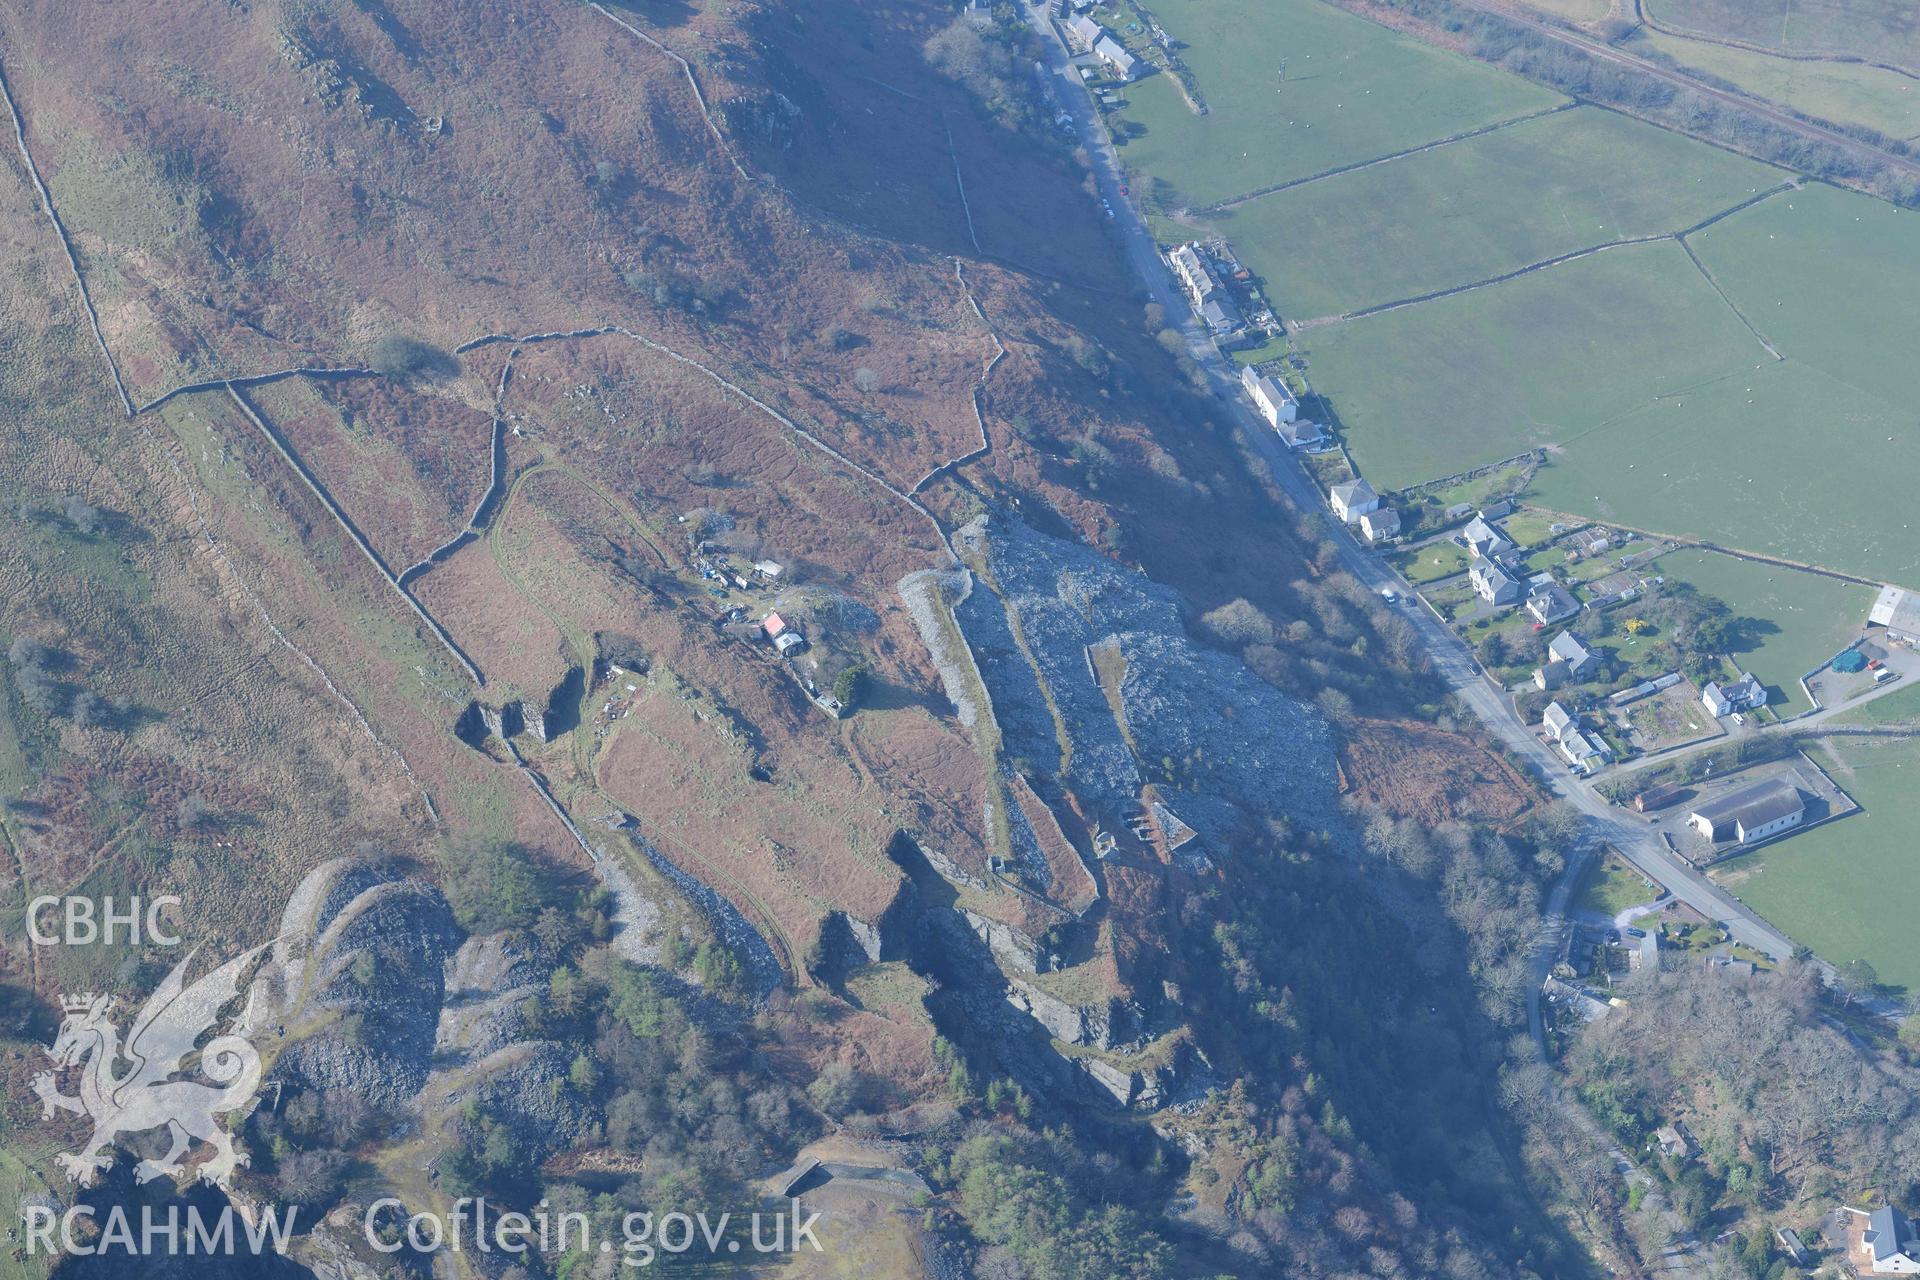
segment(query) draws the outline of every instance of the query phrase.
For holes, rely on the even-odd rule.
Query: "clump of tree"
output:
[[[517,843],[504,841],[469,841],[454,848],[445,855],[447,871],[442,891],[459,925],[470,933],[483,934],[510,928],[528,928],[535,924],[544,908],[559,906],[563,895],[557,876],[531,849]]]
[[[72,660],[63,652],[25,636],[16,636],[9,646],[7,656],[16,689],[25,705],[48,716],[64,715],[77,727],[112,727],[124,723],[135,705],[124,693],[105,697],[66,678],[71,672]]]
[[[988,1245],[993,1274],[1057,1277],[1061,1280],[1093,1280],[1119,1276],[1148,1280],[1180,1274],[1173,1249],[1141,1212],[1115,1201],[1110,1189],[1075,1154],[1070,1133],[1031,1134],[983,1128],[954,1151],[949,1172],[958,1192],[958,1208],[976,1237]]]
[[[1018,47],[1021,36],[997,24],[982,26],[962,16],[928,38],[922,52],[931,68],[965,86],[989,115],[1012,127],[1038,127],[1039,120],[1019,70],[1025,64]]]
[[[383,376],[402,383],[443,380],[457,376],[461,370],[458,360],[450,354],[425,341],[401,333],[391,333],[379,339],[374,345],[369,357],[370,367]]]
[[[1724,1201],[1752,1209],[1776,1197],[1821,1199],[1852,1187],[1879,1186],[1895,1201],[1909,1203],[1920,1193],[1920,1073],[1868,1058],[1822,1020],[1822,1003],[1831,999],[1811,965],[1791,964],[1783,971],[1739,978],[1701,965],[1634,976],[1626,1007],[1584,1029],[1567,1060],[1572,1080],[1593,1113],[1631,1150],[1644,1149],[1654,1128],[1685,1118],[1701,1147],[1697,1163],[1665,1167],[1677,1205],[1699,1224]],[[1869,970],[1844,976],[1839,999],[1851,998],[1874,981]],[[1728,1105],[1696,1108],[1703,1085]]]
[[[870,667],[863,661],[857,661],[842,669],[835,679],[832,689],[832,696],[849,709],[857,707],[867,695],[872,681]]]
[[[17,691],[28,706],[47,715],[58,715],[66,706],[69,695],[68,688],[56,673],[56,668],[64,663],[64,657],[48,646],[24,636],[13,638],[8,650],[8,659]]]

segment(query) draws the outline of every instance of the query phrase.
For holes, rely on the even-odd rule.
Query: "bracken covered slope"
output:
[[[1027,117],[1019,41],[956,81],[922,51],[956,21],[943,5],[194,0],[159,10],[0,2],[0,57],[58,225],[42,210],[23,156],[5,161],[0,372],[6,510],[0,629],[16,649],[0,761],[15,892],[189,888],[195,937],[258,945],[303,876],[336,897],[302,929],[404,897],[422,983],[481,1002],[490,983],[537,996],[560,966],[479,929],[463,943],[428,885],[476,844],[514,842],[606,894],[614,953],[779,1012],[813,989],[772,1063],[791,1080],[858,1063],[902,1114],[943,1099],[960,1058],[1043,1097],[1113,1151],[1227,1171],[1228,1191],[1164,1230],[1228,1265],[1276,1266],[1281,1252],[1230,1237],[1263,1158],[1316,1171],[1290,1244],[1360,1255],[1375,1241],[1475,1262],[1478,1223],[1525,1199],[1498,1168],[1480,1099],[1447,1095],[1464,1120],[1444,1151],[1412,1152],[1298,1099],[1330,1034],[1261,1003],[1292,1051],[1241,1035],[1222,942],[1246,889],[1359,893],[1329,722],[1297,695],[1395,637],[1308,563],[1293,528],[1150,332],[1071,152]],[[319,1038],[284,1050],[284,1082],[385,1089],[400,1107],[450,1069],[412,1044],[403,1080]],[[1200,613],[1243,596],[1272,618],[1254,671],[1196,626]],[[362,1019],[386,1006],[352,977],[379,940],[355,934],[310,1007]],[[558,1090],[558,1049],[523,1028],[486,1040],[486,1053],[522,1052]],[[1472,1211],[1448,1203],[1433,1160],[1481,1161]],[[20,984],[46,994],[107,969],[47,971],[16,945]],[[1434,1050],[1464,1080],[1479,1049],[1471,1034]],[[1319,1224],[1350,1208],[1376,1224],[1339,1242]],[[1384,677],[1347,681],[1393,715]],[[98,317],[98,349],[60,234]],[[776,651],[770,614],[805,643]]]

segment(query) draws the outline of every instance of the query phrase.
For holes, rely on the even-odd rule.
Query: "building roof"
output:
[[[1401,526],[1401,518],[1396,510],[1384,507],[1374,511],[1362,514],[1360,521],[1363,532],[1370,538],[1385,536],[1398,532]]]
[[[1911,1238],[1913,1231],[1912,1224],[1895,1207],[1884,1206],[1870,1214],[1862,1241],[1876,1263],[1886,1261],[1902,1253],[1903,1238]]]
[[[760,624],[763,631],[771,638],[776,638],[787,629],[788,623],[776,612],[770,612]]]
[[[1518,586],[1519,582],[1498,563],[1494,560],[1482,558],[1475,560],[1470,570],[1470,576],[1476,583],[1483,584],[1488,590],[1497,591],[1507,585]]]
[[[1784,779],[1774,778],[1747,787],[1695,808],[1689,816],[1705,821],[1715,830],[1731,825],[1752,829],[1805,810],[1805,804],[1797,787]]]
[[[767,577],[777,577],[782,574],[783,568],[779,563],[769,560],[762,560],[755,563],[752,567],[755,572]]]
[[[1242,322],[1237,308],[1230,301],[1216,292],[1208,295],[1200,308],[1202,319],[1213,329],[1225,329],[1235,327]]]
[[[1549,646],[1548,651],[1552,657],[1563,661],[1572,666],[1579,666],[1594,656],[1585,644],[1572,631],[1565,631],[1556,636]]]
[[[1364,478],[1358,478],[1352,481],[1333,486],[1330,492],[1330,497],[1344,506],[1350,507],[1377,499],[1378,494]]]
[[[1094,51],[1102,58],[1124,74],[1130,73],[1135,61],[1133,55],[1110,37],[1104,35],[1094,44]]]
[[[1709,682],[1702,690],[1702,700],[1711,709],[1717,705],[1732,708],[1747,706],[1764,706],[1767,701],[1767,690],[1752,673],[1744,673],[1739,680],[1724,684]]]
[[[1294,396],[1286,386],[1257,371],[1250,365],[1243,370],[1242,383],[1246,390],[1257,398],[1263,398],[1266,402],[1276,406],[1284,406],[1290,403],[1296,403]]]
[[[1611,751],[1602,743],[1579,731],[1571,731],[1562,738],[1562,746],[1567,755],[1576,762],[1599,757],[1608,757]]]
[[[1573,716],[1560,702],[1555,701],[1548,704],[1543,714],[1542,724],[1557,737],[1563,736],[1576,720]]]
[[[1283,421],[1275,429],[1281,437],[1282,441],[1290,447],[1317,442],[1325,438],[1325,430],[1321,423],[1306,419],[1297,419],[1291,422]]]
[[[1105,35],[1104,29],[1089,16],[1082,14],[1073,18],[1066,24],[1071,33],[1080,39],[1089,49],[1099,39]]]
[[[1487,545],[1501,547],[1514,545],[1506,536],[1489,524],[1485,517],[1477,514],[1461,529],[1460,538],[1471,546]]]
[[[1886,627],[1890,631],[1909,638],[1920,638],[1920,592],[1889,586],[1882,590],[1869,614],[1869,624]]]
[[[1557,583],[1549,582],[1537,586],[1530,594],[1526,607],[1542,624],[1578,612],[1579,605],[1568,592]]]

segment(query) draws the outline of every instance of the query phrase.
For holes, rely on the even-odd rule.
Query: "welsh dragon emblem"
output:
[[[112,1163],[110,1148],[118,1136],[166,1128],[172,1146],[160,1160],[142,1160],[134,1171],[139,1182],[182,1173],[181,1159],[195,1139],[211,1144],[215,1154],[197,1169],[200,1180],[225,1188],[237,1166],[250,1162],[215,1117],[247,1105],[255,1096],[261,1079],[260,1055],[242,1033],[248,1029],[250,1005],[227,1030],[196,1051],[196,1040],[216,1022],[222,1008],[237,996],[239,978],[263,946],[227,962],[187,986],[185,974],[198,948],[175,966],[134,1019],[123,1047],[110,1013],[113,998],[90,994],[62,997],[64,1019],[49,1053],[57,1070],[38,1073],[32,1084],[48,1119],[58,1110],[88,1116],[96,1127],[81,1152],[60,1154],[56,1161],[72,1182],[85,1186]],[[78,1097],[59,1092],[57,1073],[81,1066]],[[171,1077],[195,1069],[213,1083]]]

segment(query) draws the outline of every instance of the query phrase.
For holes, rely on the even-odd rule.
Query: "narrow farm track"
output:
[[[1653,16],[1643,0],[1631,0],[1634,19],[1649,29],[1677,39],[1759,54],[1788,61],[1846,66],[1863,66],[1891,73],[1913,80],[1920,80],[1920,72],[1897,64],[1879,61],[1854,55],[1795,52],[1694,30],[1666,25]]]
[[[956,277],[967,303],[986,329],[993,344],[993,353],[986,362],[977,386],[971,392],[973,410],[981,441],[977,448],[935,466],[913,486],[910,492],[917,495],[937,478],[991,452],[991,439],[985,422],[984,403],[989,379],[994,369],[1007,354],[1007,349],[966,281],[962,261],[956,257],[954,263]]]
[[[406,589],[338,501],[278,432],[235,386],[228,385],[229,396],[261,435],[329,512],[340,527],[384,580],[401,598],[416,617],[440,642],[476,685],[485,687],[484,675],[446,630]]]
[[[70,268],[82,306],[119,398],[128,416],[134,416],[135,410],[115,359],[104,337],[96,310],[75,250],[31,153],[23,119],[4,71],[4,65],[0,63],[0,97],[4,97],[12,121],[21,160],[36,191],[43,213],[52,227]]]

